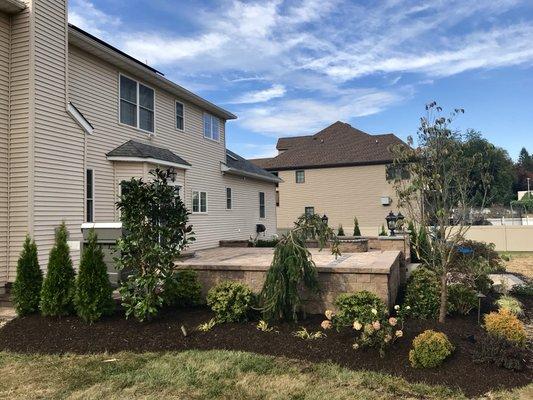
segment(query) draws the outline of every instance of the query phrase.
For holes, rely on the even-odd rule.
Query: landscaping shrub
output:
[[[477,340],[473,355],[473,361],[476,363],[492,363],[500,367],[512,370],[519,371],[524,370],[526,362],[524,355],[524,349],[501,337],[489,335],[484,335]]]
[[[476,291],[464,284],[457,283],[449,286],[448,289],[448,312],[451,314],[457,313],[458,314],[465,315],[469,314],[472,309],[478,307],[478,300]]]
[[[474,250],[471,254],[464,254],[458,251],[454,251],[452,263],[455,269],[462,270],[468,270],[473,259],[481,258],[487,261],[488,263],[487,273],[498,273],[505,272],[505,266],[503,260],[495,249],[495,245],[491,243],[480,242],[472,240],[465,240],[460,243],[460,247],[467,248]]]
[[[227,281],[219,284],[209,290],[207,298],[207,303],[215,314],[217,322],[239,322],[247,320],[249,313],[254,305],[254,295],[247,285],[237,282]]]
[[[521,285],[517,285],[512,288],[511,293],[515,295],[524,296],[533,296],[533,283],[528,283]]]
[[[420,267],[414,271],[409,278],[407,285],[405,299],[405,305],[410,307],[410,313],[413,317],[425,319],[430,318],[436,318],[439,312],[440,298],[440,282],[436,274],[430,270],[424,267]]]
[[[97,235],[92,229],[88,238],[88,242],[83,251],[76,283],[76,290],[74,298],[74,304],[78,316],[87,322],[95,322],[104,315],[108,315],[113,313],[115,306],[112,296],[112,289],[107,272],[107,267],[104,261],[104,255],[101,248],[97,242]]]
[[[13,285],[12,293],[14,306],[18,315],[22,316],[33,313],[38,312],[43,279],[42,272],[39,266],[36,243],[27,235],[17,264],[16,280]]]
[[[502,295],[496,302],[496,306],[497,304],[499,311],[504,309],[509,311],[512,315],[520,316],[524,314],[522,303],[517,299],[509,295]]]
[[[426,330],[415,338],[413,341],[413,347],[409,353],[409,358],[411,365],[415,368],[431,368],[439,366],[443,363],[445,359],[451,355],[454,350],[454,347],[445,334],[440,332],[436,332],[432,330]]]
[[[507,339],[509,341],[519,346],[524,346],[526,342],[526,332],[523,324],[518,318],[506,309],[502,309],[502,310],[485,315],[484,320],[485,324],[485,328],[489,334],[495,336]]]
[[[174,272],[170,278],[166,280],[163,296],[165,304],[169,306],[177,306],[181,307],[197,305],[201,303],[201,286],[198,280],[198,276],[197,272],[191,269],[186,269]]]
[[[357,321],[362,324],[367,324],[377,320],[381,320],[387,313],[387,308],[384,302],[374,294],[367,291],[362,291],[355,293],[344,293],[339,295],[334,302],[337,312],[333,318],[333,323],[337,328],[344,327],[350,327]]]
[[[388,236],[386,231],[384,225],[381,226],[381,230],[378,234],[378,236]]]
[[[361,233],[357,217],[354,217],[354,225],[353,236],[361,236]]]
[[[344,230],[342,226],[343,225],[339,225],[338,232],[337,236],[345,236]]]
[[[258,240],[254,243],[254,247],[267,248],[272,248],[276,246],[279,242],[279,239],[275,238],[267,240]]]
[[[55,242],[54,246],[50,252],[46,277],[44,280],[41,295],[40,308],[43,315],[50,316],[62,316],[67,315],[73,312],[73,300],[75,292],[75,272],[73,267],[69,249],[67,242],[68,232],[64,221],[55,232]]]

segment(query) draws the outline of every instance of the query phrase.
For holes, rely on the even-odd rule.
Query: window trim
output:
[[[225,189],[226,194],[225,199],[226,197],[226,210],[229,211],[233,210],[233,191],[231,187],[226,187]],[[228,199],[230,207],[228,209]],[[229,199],[228,196],[228,189],[229,191]]]
[[[305,183],[305,170],[296,170],[295,173],[295,182],[296,184],[300,184]],[[298,180],[298,174],[299,172],[303,173],[303,179],[300,183]]]
[[[95,215],[94,213],[95,209],[95,190],[94,181],[95,183],[94,174],[94,168],[86,168],[85,173],[85,212],[84,221],[90,223],[94,223]],[[88,196],[87,190],[88,186],[88,171],[91,171],[91,183],[92,195],[90,199]],[[89,201],[91,201],[91,221],[89,221],[88,214],[89,209],[88,204]]]
[[[204,112],[202,118],[202,129],[203,137],[208,140],[218,143],[220,143],[221,134],[220,133],[221,119],[207,112]],[[205,116],[209,116],[211,118],[216,118],[218,121],[218,139],[216,140],[211,137],[206,136],[205,133]]]
[[[208,206],[208,192],[204,190],[192,190],[191,193],[191,210],[192,214],[208,214],[209,211]],[[205,211],[201,211],[201,193],[205,193],[206,202],[205,207]],[[198,211],[194,211],[194,193],[198,193]]]
[[[259,218],[262,219],[266,219],[266,197],[265,192],[261,192],[260,190],[259,195]],[[263,209],[263,216],[261,216],[261,209]],[[263,199],[263,204],[261,204],[261,196]]]
[[[175,118],[175,129],[181,132],[184,132],[185,130],[185,104],[182,102],[178,100],[175,100],[174,108]],[[178,118],[176,105],[178,104],[180,104],[182,105],[183,115],[181,116],[183,123],[183,128],[181,129],[180,130],[177,126],[177,118]]]
[[[118,87],[118,124],[124,126],[141,131],[150,135],[155,135],[156,129],[156,113],[157,109],[156,104],[156,92],[155,88],[136,79],[126,74],[119,72]],[[136,114],[137,118],[136,119],[137,124],[134,126],[121,122],[121,78],[122,76],[135,82],[136,82],[136,91],[137,95]],[[153,125],[154,129],[153,132],[140,128],[140,84],[150,89],[154,92],[154,107],[153,111],[154,115],[154,120]],[[127,100],[123,100],[131,104],[134,104]]]

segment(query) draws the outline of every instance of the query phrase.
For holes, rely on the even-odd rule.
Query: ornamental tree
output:
[[[18,260],[17,267],[17,272],[16,279],[13,286],[13,300],[16,311],[19,316],[22,316],[33,313],[38,312],[43,278],[42,272],[39,266],[37,248],[34,240],[28,235],[25,240],[22,251]]]
[[[117,206],[121,213],[122,228],[125,233],[117,243],[120,255],[117,259],[117,268],[128,273],[128,278],[123,281],[119,289],[127,317],[132,315],[142,322],[157,315],[164,302],[164,292],[167,281],[173,277],[174,263],[186,246],[195,239],[192,226],[188,224],[189,212],[178,195],[175,186],[169,184],[172,171],[156,169],[151,172],[153,180],[146,182],[141,179],[132,179],[123,185],[122,197]]]
[[[469,227],[469,218],[474,205],[481,199],[486,199],[486,194],[492,181],[491,175],[487,173],[479,173],[479,165],[483,160],[483,154],[475,152],[466,155],[464,151],[463,138],[460,132],[452,130],[451,125],[457,115],[465,112],[461,109],[457,109],[447,117],[442,116],[442,109],[434,101],[426,106],[427,115],[421,118],[416,148],[412,138],[408,138],[408,146],[398,144],[392,148],[395,165],[409,172],[410,179],[399,179],[394,181],[399,206],[413,224],[418,233],[414,238],[425,243],[415,243],[416,257],[428,267],[437,273],[441,284],[441,289],[439,312],[439,321],[444,323],[447,309],[447,280],[453,266],[452,260],[458,245],[462,242]],[[470,195],[474,184],[482,194],[476,198]],[[473,182],[473,176],[478,176],[480,181]]]

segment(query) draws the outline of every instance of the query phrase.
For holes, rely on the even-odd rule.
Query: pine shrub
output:
[[[507,309],[502,309],[497,312],[492,312],[484,316],[485,327],[486,331],[491,335],[505,339],[513,343],[518,346],[525,346],[527,337],[524,326],[520,320]]]
[[[440,332],[436,332],[432,330],[426,330],[415,338],[413,341],[413,347],[409,353],[409,358],[411,365],[415,368],[431,368],[439,366],[443,363],[445,359],[451,355],[454,350],[454,347],[445,334]]]
[[[50,252],[46,277],[44,280],[41,295],[40,308],[43,315],[50,316],[63,316],[72,313],[73,309],[73,299],[75,291],[75,275],[68,245],[67,243],[68,233],[65,223],[63,222],[56,231],[54,246]]]
[[[424,267],[420,267],[414,271],[409,278],[407,285],[405,300],[405,305],[410,307],[410,313],[413,317],[425,319],[437,317],[439,311],[440,301],[440,282],[436,274],[432,271]]]
[[[353,236],[361,236],[361,232],[359,226],[358,220],[357,217],[354,217],[354,225]]]
[[[215,314],[217,322],[241,322],[247,320],[249,314],[254,304],[254,295],[248,286],[239,282],[225,281],[217,285],[209,290],[207,298],[207,303]]]
[[[39,306],[43,277],[38,260],[37,247],[34,241],[27,235],[25,240],[22,251],[18,260],[17,267],[17,272],[16,279],[13,286],[13,301],[17,315],[22,316],[37,312],[39,311]]]
[[[186,269],[174,272],[170,278],[166,281],[165,286],[164,294],[163,294],[165,305],[182,307],[199,305],[202,301],[201,292],[201,286],[198,280],[198,276],[197,272],[191,269]]]
[[[345,236],[345,233],[343,228],[342,225],[339,225],[338,232],[337,236]]]
[[[89,235],[88,242],[83,252],[76,284],[76,291],[74,299],[75,308],[78,316],[87,322],[91,323],[99,320],[102,316],[111,314],[114,310],[114,302],[112,298],[112,288],[109,280],[102,250],[97,242],[97,236],[93,229]]]

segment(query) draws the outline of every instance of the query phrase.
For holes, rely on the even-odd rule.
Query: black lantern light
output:
[[[322,219],[322,221],[325,225],[329,225],[328,224],[329,219],[326,214],[324,214],[321,219]]]
[[[399,213],[398,211],[397,218],[397,224],[396,228],[402,229],[403,225],[403,222],[405,218],[400,211]]]
[[[388,215],[386,217],[387,226],[391,233],[390,237],[391,236],[395,236],[395,232],[397,225],[398,216],[396,216],[391,210]]]

